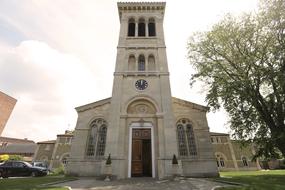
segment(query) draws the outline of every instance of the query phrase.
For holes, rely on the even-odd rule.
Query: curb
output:
[[[78,180],[77,178],[75,179],[68,179],[54,182],[42,184],[41,185],[37,185],[40,187],[54,185],[61,183],[65,183],[66,182]],[[71,188],[67,186],[63,186],[69,188],[70,190]]]
[[[245,184],[236,182],[232,182],[220,180],[213,179],[213,181],[226,184],[240,186],[248,186],[248,184]]]

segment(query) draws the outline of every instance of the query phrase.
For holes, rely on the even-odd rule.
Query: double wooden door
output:
[[[152,177],[152,169],[151,140],[151,130],[149,129],[133,129],[132,132],[132,163],[131,169],[132,177],[141,177],[143,176]]]

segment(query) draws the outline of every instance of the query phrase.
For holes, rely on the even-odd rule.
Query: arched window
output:
[[[243,166],[246,166],[247,168],[248,164],[246,157],[243,156],[242,158]]]
[[[144,55],[140,55],[138,61],[138,71],[145,71],[145,59]]]
[[[61,163],[65,166],[66,166],[68,162],[69,154],[64,155],[61,159]]]
[[[154,71],[155,69],[155,59],[153,55],[150,55],[148,58],[148,70],[150,71]]]
[[[91,123],[90,128],[89,138],[87,148],[86,155],[89,156],[104,156],[105,147],[106,143],[107,128],[107,124],[105,120],[101,119],[96,119]]]
[[[130,37],[135,36],[135,21],[132,17],[130,20],[129,18],[128,27],[128,36],[132,36]]]
[[[139,18],[138,29],[138,36],[145,36],[145,20],[141,18],[140,20]]]
[[[149,18],[148,28],[148,32],[149,36],[156,36],[156,33],[155,22],[153,18],[151,18],[150,20]]]
[[[216,157],[217,166],[220,167],[225,167],[225,160],[223,156],[219,154],[217,154]]]
[[[192,157],[197,155],[197,151],[196,146],[194,132],[191,124],[189,120],[187,119],[180,119],[177,123],[177,134],[178,144],[179,156],[185,157],[188,156]]]
[[[130,71],[134,71],[136,67],[135,58],[135,56],[131,55],[130,57],[129,55],[128,66],[128,70]]]

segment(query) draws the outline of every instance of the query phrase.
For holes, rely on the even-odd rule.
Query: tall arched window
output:
[[[138,61],[138,71],[145,71],[145,59],[144,55],[140,55]]]
[[[135,21],[132,17],[130,20],[129,18],[128,27],[128,36],[132,36],[130,37],[135,36]]]
[[[189,120],[187,119],[180,119],[177,123],[177,134],[178,144],[179,156],[185,157],[188,156],[192,157],[197,155],[197,151],[196,146],[194,132],[191,124]]]
[[[247,168],[248,164],[246,157],[243,156],[242,158],[243,166],[246,166]]]
[[[153,18],[151,18],[150,20],[149,18],[148,27],[148,32],[149,36],[156,36],[156,33],[155,22]]]
[[[154,71],[155,69],[155,59],[153,55],[150,55],[148,58],[148,70],[150,71]]]
[[[105,120],[101,119],[96,119],[91,123],[90,128],[89,138],[87,148],[86,155],[89,156],[104,156],[105,147],[106,143],[107,128],[107,124]]]
[[[130,57],[129,55],[128,66],[128,70],[130,71],[134,71],[136,67],[135,56],[131,55]]]
[[[145,30],[145,20],[141,18],[140,20],[139,18],[138,29],[138,36],[145,36],[146,31]]]

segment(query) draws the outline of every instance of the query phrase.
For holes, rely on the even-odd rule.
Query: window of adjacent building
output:
[[[148,70],[150,71],[154,71],[155,69],[155,59],[153,55],[150,55],[148,58]]]
[[[138,36],[145,36],[145,20],[143,19],[139,19],[138,28]]]
[[[219,167],[225,167],[225,163],[224,158],[223,156],[218,154],[217,156],[216,154],[216,160],[218,168]]]
[[[61,163],[65,166],[67,165],[69,156],[68,154],[66,155],[61,159]]]
[[[145,59],[144,55],[140,55],[138,61],[138,71],[145,71]]]
[[[242,158],[243,166],[248,166],[248,163],[246,157],[243,156]]]
[[[149,36],[156,36],[155,22],[154,19],[149,19],[148,28],[148,32]]]
[[[135,20],[133,19],[129,19],[128,28],[128,36],[132,37],[135,36]]]
[[[105,120],[101,119],[96,119],[91,123],[89,133],[89,138],[87,148],[87,153],[86,151],[87,156],[104,156],[105,149],[106,143],[107,128],[107,124]]]
[[[212,144],[214,141],[214,139],[212,137],[211,140]]]
[[[220,160],[220,166],[223,167],[225,166],[224,158],[221,157]]]
[[[134,71],[136,67],[135,55],[134,57],[134,55],[130,55],[128,61],[128,70],[130,71]]]
[[[195,156],[197,155],[197,151],[196,146],[194,133],[192,125],[188,119],[182,119],[177,122],[177,136],[178,144],[179,156],[185,157],[190,156]]]

